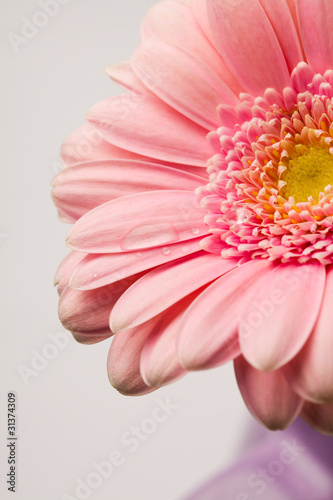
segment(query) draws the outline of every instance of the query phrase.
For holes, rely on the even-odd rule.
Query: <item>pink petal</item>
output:
[[[240,351],[237,332],[240,314],[246,305],[248,299],[248,290],[255,278],[267,269],[268,261],[254,260],[239,267],[236,267],[207,287],[192,304],[185,315],[181,326],[178,347],[178,355],[182,366],[189,370],[202,369],[215,366],[217,357],[220,363],[226,362],[238,356]],[[237,266],[237,260],[233,264]]]
[[[208,252],[213,253],[217,253],[221,255],[221,252],[224,247],[223,243],[221,240],[220,236],[214,235],[210,235],[212,236],[208,236],[200,241],[200,248],[207,251]]]
[[[333,400],[333,365],[332,361],[333,345],[332,324],[333,326],[333,267],[329,266],[326,272],[326,286],[322,305],[317,322],[309,339],[298,355],[286,366],[287,376],[294,389],[305,399],[315,402],[321,403],[328,402]]]
[[[199,288],[227,272],[236,265],[234,260],[223,260],[218,256],[201,252],[200,253],[160,266],[149,272],[123,295],[117,303],[110,317],[110,322],[113,331],[118,332],[138,325],[155,316]]]
[[[172,244],[165,247],[156,247],[149,249],[145,249],[138,252],[130,252],[114,254],[89,255],[83,259],[80,265],[76,267],[70,282],[70,288],[77,289],[86,290],[104,286],[137,273],[166,263],[196,252],[200,251],[199,243],[201,238]]]
[[[240,101],[217,75],[214,71],[183,50],[179,48],[166,44],[155,39],[150,39],[138,48],[132,56],[132,67],[139,77],[150,90],[168,104],[178,111],[206,129],[216,129],[219,124],[216,109],[219,104],[223,103],[235,105]]]
[[[179,2],[166,1],[155,4],[149,11],[142,24],[141,32],[143,41],[153,38],[182,49],[196,58],[202,63],[213,70],[226,84],[230,88],[238,95],[242,90],[239,84],[230,70],[226,65],[212,43],[207,38],[194,17],[193,6]]]
[[[73,336],[76,341],[82,344],[89,345],[95,344],[103,341],[110,337],[113,334],[107,326],[105,326],[98,329],[91,329],[87,331],[78,330],[76,331],[71,331]]]
[[[76,222],[68,236],[68,245],[73,248],[92,253],[107,253],[127,251],[165,245],[194,238],[206,234],[208,229],[203,220],[205,212],[200,206],[195,193],[190,191],[152,191],[123,197],[106,203],[89,212]]]
[[[325,283],[325,267],[315,263],[302,265],[288,264],[282,264],[278,265],[256,280],[251,291],[251,301],[242,315],[240,326],[240,343],[243,355],[249,363],[260,370],[273,371],[290,361],[301,349],[310,335],[318,315],[322,299]]]
[[[301,60],[306,61],[304,50],[302,43],[298,22],[297,16],[296,5],[296,1],[298,0],[286,0],[286,2],[290,11],[293,21],[298,37],[303,57]]]
[[[194,123],[176,111],[156,97],[131,94],[113,97],[96,104],[90,111],[87,116],[88,121],[96,125],[98,129],[109,142],[119,147],[133,152],[162,160],[198,166],[206,166],[207,159],[212,155],[213,151],[206,138],[207,130]]]
[[[298,25],[296,7],[296,0],[286,0],[286,2],[288,6],[292,16],[294,24],[297,30],[298,30]]]
[[[297,416],[302,408],[303,400],[298,396],[293,391],[283,376],[280,370],[269,373],[258,371],[246,362],[244,358],[241,356],[234,361],[235,373],[240,390],[247,407],[254,417],[271,430],[278,430],[285,429]]]
[[[144,346],[141,356],[140,368],[143,378],[148,386],[160,387],[186,374],[186,372],[181,366],[178,360],[177,354],[176,343],[182,319],[187,307],[191,304],[199,292],[195,292],[169,308],[160,315],[160,321],[155,325]]]
[[[288,7],[287,3],[283,1],[259,0],[272,26],[277,37],[285,58],[290,74],[299,61],[303,61],[303,56],[301,47],[296,29],[291,12]]]
[[[333,4],[331,0],[318,0],[315,2],[312,0],[296,0],[297,14],[301,37],[307,60],[307,61],[315,72],[325,73],[326,70],[332,68],[333,60],[333,35],[332,31],[333,15]]]
[[[112,145],[106,141],[102,130],[99,130],[94,126],[88,123],[83,125],[70,134],[68,138],[63,143],[61,151],[61,156],[66,165],[72,165],[78,162],[115,158],[120,159],[143,159],[140,156],[129,152]]]
[[[145,162],[156,164],[161,164],[165,166],[170,166],[206,179],[208,178],[207,171],[200,166],[193,166],[178,164],[174,162],[170,163],[164,161],[151,158],[127,151],[110,144],[103,139],[103,132],[99,130],[88,122],[76,130],[66,139],[62,147],[61,155],[65,166],[74,166],[78,163],[93,161],[111,160],[115,161],[130,160]]]
[[[306,401],[302,411],[301,416],[308,424],[319,432],[333,436],[333,402],[326,404],[318,405],[307,402]]]
[[[117,65],[111,65],[106,68],[105,72],[114,82],[128,90],[135,93],[142,94],[147,94],[147,89],[136,75],[133,70],[130,62],[124,62]]]
[[[207,6],[207,0],[191,0],[191,7],[193,11],[193,14],[196,20],[196,21],[208,38],[212,43],[214,45],[212,32],[211,29],[208,17]]]
[[[290,83],[288,68],[280,45],[271,24],[258,0],[239,0],[235,2],[215,0],[208,0],[207,5],[209,21],[216,44],[222,56],[244,87],[254,95],[262,95],[267,87],[272,87],[280,91]]]
[[[54,285],[58,286],[58,290],[59,296],[63,291],[68,286],[70,278],[73,273],[73,271],[86,255],[86,254],[81,252],[71,251],[63,260],[57,269],[56,274],[54,280]]]
[[[99,342],[113,335],[108,324],[108,320],[111,309],[115,301],[113,294],[109,290],[103,289],[94,290],[86,292],[76,291],[67,288],[61,295],[59,303],[59,317],[64,327],[71,332],[77,341],[88,344]]]
[[[147,339],[150,334],[152,329],[159,318],[155,318],[144,324],[116,335],[113,339],[109,352],[107,364],[108,375],[110,382],[121,394],[128,395],[142,395],[153,391],[154,389],[146,385],[142,378],[140,371],[140,363],[141,353]]]
[[[314,76],[314,73],[311,67],[305,62],[301,62],[294,70],[292,74],[292,79],[294,88],[299,92],[304,92],[312,81]]]
[[[85,343],[93,343],[98,342],[112,335],[109,325],[109,318],[111,310],[114,305],[119,298],[125,291],[141,275],[135,275],[120,281],[115,284],[92,290],[84,291],[78,291],[66,288],[60,297],[59,304],[59,317],[64,327],[73,333],[74,337],[79,341]]]
[[[58,209],[60,217],[68,222],[74,222],[90,210],[102,204],[119,197],[141,192],[162,189],[179,189],[194,190],[203,183],[202,178],[178,169],[157,164],[131,160],[104,160],[89,162],[79,163],[60,172],[53,180],[54,188],[52,194],[53,199]]]

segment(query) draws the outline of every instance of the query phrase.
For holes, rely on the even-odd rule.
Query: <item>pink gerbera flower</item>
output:
[[[333,6],[332,0],[182,0],[161,2],[150,10],[142,25],[142,42],[129,62],[106,69],[110,77],[128,90],[126,94],[101,101],[88,113],[88,123],[69,137],[61,150],[65,169],[55,177],[53,196],[62,220],[75,224],[67,237],[72,252],[59,267],[60,319],[80,342],[96,343],[116,333],[109,352],[108,369],[111,382],[123,394],[145,394],[184,375],[187,371],[210,368],[234,359],[236,377],[245,402],[253,415],[271,429],[285,428],[298,414],[321,432],[333,433],[333,187]]]

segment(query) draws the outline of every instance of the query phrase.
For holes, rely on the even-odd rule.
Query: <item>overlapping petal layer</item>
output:
[[[284,428],[300,413],[308,423],[322,432],[332,433],[333,376],[329,354],[332,344],[330,305],[333,287],[333,60],[332,4],[327,0],[316,3],[305,0],[165,0],[152,8],[142,24],[142,43],[135,51],[130,62],[108,67],[107,74],[124,88],[127,93],[101,101],[87,114],[88,123],[72,134],[62,146],[63,170],[55,177],[53,197],[62,220],[74,224],[67,239],[72,252],[58,269],[61,320],[78,340],[89,343],[102,340],[116,332],[107,362],[110,381],[123,394],[144,394],[184,375],[187,371],[210,368],[234,359],[237,379],[246,404],[255,417],[271,429]]]

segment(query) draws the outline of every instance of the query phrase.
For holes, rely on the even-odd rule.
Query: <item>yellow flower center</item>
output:
[[[297,145],[294,154],[287,160],[282,163],[287,167],[280,179],[286,182],[281,191],[282,196],[287,199],[291,196],[294,198],[296,203],[301,202],[306,202],[310,196],[317,202],[319,201],[319,194],[324,191],[328,185],[333,185],[333,157],[327,149],[316,146]]]

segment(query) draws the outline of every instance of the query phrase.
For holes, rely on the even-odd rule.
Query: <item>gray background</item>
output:
[[[73,339],[24,384],[17,367],[31,367],[34,349],[41,353],[50,342],[49,334],[64,331],[57,317],[57,294],[51,283],[57,266],[67,252],[64,242],[69,227],[58,221],[50,197],[50,181],[59,168],[59,147],[67,135],[83,122],[85,113],[97,101],[119,91],[103,72],[106,65],[127,60],[139,41],[139,24],[154,0],[72,0],[59,7],[59,12],[25,44],[20,44],[15,52],[8,38],[9,33],[20,35],[25,17],[31,21],[41,8],[37,0],[1,0],[1,34],[2,75],[1,80],[1,197],[0,247],[1,259],[1,417],[1,472],[7,474],[6,425],[6,400],[8,390],[17,392],[18,466],[17,500],[61,500],[66,492],[73,497],[77,478],[84,480],[94,469],[91,463],[104,461],[113,449],[121,451],[125,462],[88,497],[94,500],[177,500],[232,461],[246,432],[248,415],[237,389],[231,365],[205,372],[191,374],[175,384],[142,398],[127,398],[119,395],[109,384],[106,373],[106,359],[110,340],[90,347],[79,345]],[[122,434],[152,415],[157,399],[168,398],[179,407],[132,453],[120,441]],[[0,490],[1,499],[12,498],[2,474]]]

